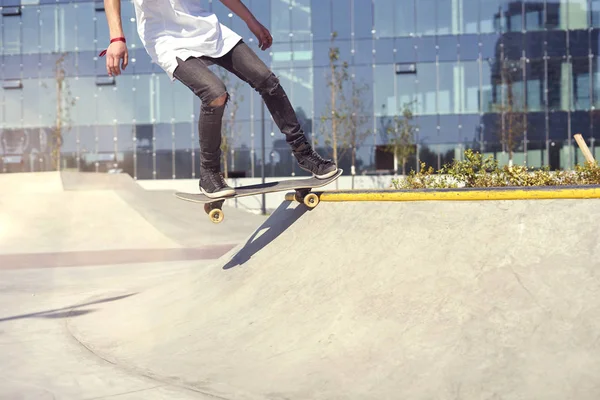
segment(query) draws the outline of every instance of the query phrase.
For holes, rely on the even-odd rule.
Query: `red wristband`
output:
[[[126,38],[124,37],[117,37],[110,40],[111,45],[114,42],[118,41],[122,41],[122,42],[126,43]],[[102,57],[106,54],[107,50],[103,50],[99,55],[101,57]]]

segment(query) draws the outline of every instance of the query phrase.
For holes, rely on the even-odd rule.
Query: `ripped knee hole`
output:
[[[224,94],[213,100],[209,105],[211,107],[220,107],[225,105],[228,99],[229,98],[228,93],[224,93]]]

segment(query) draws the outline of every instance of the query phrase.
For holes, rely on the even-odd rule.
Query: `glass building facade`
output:
[[[259,51],[247,27],[218,0],[204,0],[205,7],[215,12],[222,22],[241,34],[278,76],[290,98],[307,133],[321,151],[330,154],[330,142],[321,139],[324,131],[328,130],[330,47],[338,46],[340,62],[348,62],[349,79],[365,87],[354,110],[362,117],[357,130],[367,133],[357,146],[356,173],[371,173],[389,168],[389,157],[379,150],[388,141],[386,130],[407,103],[413,104],[416,152],[408,166],[416,169],[420,160],[437,167],[459,156],[469,147],[507,162],[507,137],[517,130],[514,161],[536,167],[568,168],[583,161],[572,136],[580,132],[597,156],[595,138],[600,138],[600,121],[596,107],[600,102],[599,69],[600,0],[245,0],[246,4],[273,35],[274,45],[266,52]],[[197,124],[200,102],[182,83],[174,82],[156,65],[152,64],[137,36],[133,3],[122,0],[122,19],[130,53],[130,67],[115,80],[106,76],[105,59],[97,56],[107,46],[109,35],[102,2],[55,0],[0,0],[0,82],[0,172],[52,170],[57,131],[62,132],[60,167],[91,171],[123,170],[138,179],[179,179],[199,176]],[[235,108],[230,104],[226,112],[228,170],[242,176],[260,176],[263,158],[266,176],[288,176],[299,172],[285,143],[256,92],[235,78],[227,77]],[[341,166],[349,172],[350,152],[342,152]]]

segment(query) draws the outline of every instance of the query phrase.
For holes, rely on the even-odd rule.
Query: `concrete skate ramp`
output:
[[[145,191],[128,175],[68,172],[51,172],[47,173],[0,174],[0,242],[0,254],[75,252],[110,250],[133,250],[186,248],[241,243],[265,218],[234,209],[226,209],[226,219],[219,227],[211,223],[201,207],[178,200],[171,192]]]
[[[599,200],[561,200],[458,202],[323,202],[311,212],[297,203],[286,202],[243,244],[213,266],[114,304],[105,304],[97,313],[70,318],[67,326],[75,338],[103,359],[162,382],[227,399],[599,399],[600,393],[600,224]]]

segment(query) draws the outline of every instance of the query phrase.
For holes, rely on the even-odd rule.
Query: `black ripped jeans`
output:
[[[226,104],[219,106],[211,106],[212,102],[227,93],[227,89],[221,79],[207,68],[211,64],[215,64],[226,69],[247,83],[261,95],[277,126],[286,137],[286,142],[294,149],[306,141],[305,135],[298,121],[294,110],[284,90],[279,83],[278,79],[256,54],[241,40],[231,51],[221,58],[202,57],[198,58],[191,57],[185,61],[177,58],[178,65],[173,74],[175,78],[188,87],[201,101],[201,109],[198,128],[199,132],[201,166],[205,168],[216,169],[220,168],[221,146],[221,131],[223,114]]]

